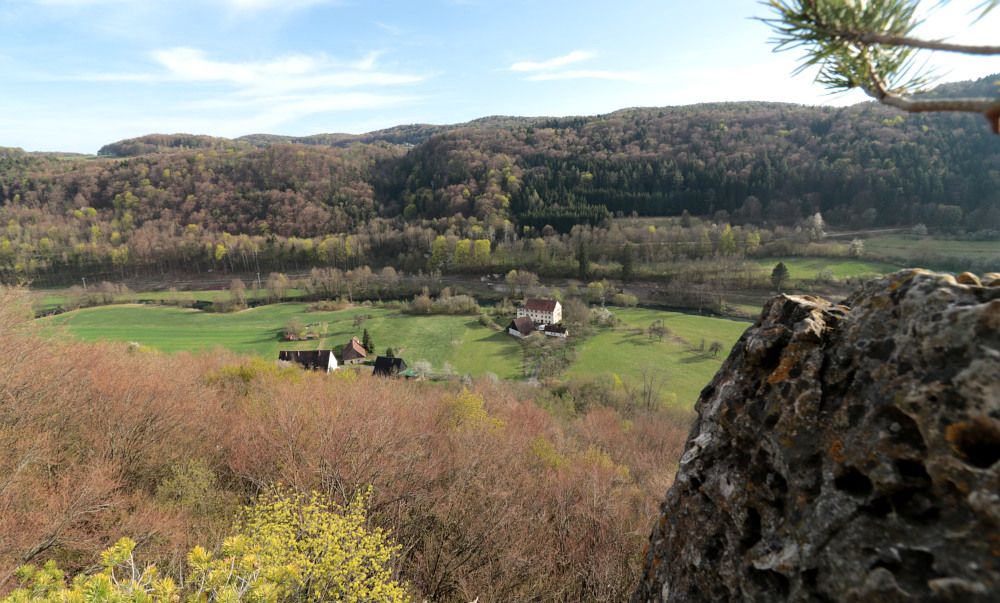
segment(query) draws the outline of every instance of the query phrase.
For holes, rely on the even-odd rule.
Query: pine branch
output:
[[[806,57],[798,71],[811,66],[820,66],[817,81],[835,90],[845,90],[858,87],[883,104],[911,113],[930,112],[956,112],[977,113],[986,117],[993,132],[1000,135],[1000,98],[921,99],[911,94],[928,83],[926,75],[909,76],[914,67],[913,53],[918,50],[940,51],[982,56],[1000,55],[1000,46],[982,46],[950,43],[942,40],[927,40],[909,35],[917,25],[917,0],[884,0],[868,3],[854,3],[832,0],[768,0],[763,3],[777,13],[777,17],[758,19],[770,26],[777,36],[773,41],[777,51],[806,47]],[[981,5],[984,15],[999,4],[1000,0],[987,0]]]
[[[903,96],[892,93],[872,65],[868,54],[864,52],[863,57],[866,62],[869,76],[869,84],[861,87],[867,94],[882,103],[910,113],[937,112],[954,112],[977,113],[982,115],[987,119],[994,134],[1000,134],[1000,98],[955,98],[933,99],[919,99],[908,96]]]
[[[864,44],[880,44],[888,46],[901,46],[910,48],[988,56],[995,55],[1000,55],[1000,46],[984,46],[955,44],[937,40],[926,40],[919,38],[874,32],[839,32],[835,34],[849,40],[860,42]]]

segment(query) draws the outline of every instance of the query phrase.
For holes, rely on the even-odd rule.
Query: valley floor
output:
[[[158,306],[127,304],[83,309],[37,320],[37,324],[48,337],[134,342],[165,352],[210,350],[217,347],[273,360],[280,349],[339,349],[353,336],[359,336],[367,328],[379,354],[389,347],[411,364],[425,359],[439,372],[448,364],[460,375],[482,376],[491,373],[503,379],[522,379],[531,368],[517,339],[482,325],[475,316],[412,316],[393,309],[370,306],[357,306],[333,312],[313,311],[304,303],[281,303],[225,314]],[[597,327],[594,334],[577,340],[575,357],[566,371],[566,376],[615,379],[641,387],[643,379],[654,379],[670,400],[689,408],[748,323],[744,321],[640,308],[611,308],[620,323],[613,327]],[[288,342],[281,339],[284,325],[293,320],[312,325],[323,337],[318,340]],[[661,340],[647,336],[646,329],[656,320],[662,320],[671,333]],[[721,344],[721,351],[713,355],[708,350],[713,342]]]

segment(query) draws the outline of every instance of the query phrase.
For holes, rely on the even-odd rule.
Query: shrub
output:
[[[312,303],[309,307],[309,311],[320,312],[330,312],[342,310],[350,306],[348,301],[344,299],[339,299],[337,300],[323,300]]]
[[[616,306],[625,307],[635,307],[638,303],[638,298],[634,295],[621,292],[615,294],[610,298],[609,303]]]
[[[62,571],[51,561],[41,568],[26,565],[16,572],[21,586],[4,599],[4,603],[26,603],[30,601],[116,601],[132,603],[172,603],[180,600],[269,602],[286,601],[364,601],[392,603],[410,600],[403,586],[393,578],[393,561],[400,548],[381,530],[367,528],[366,496],[357,496],[347,507],[340,507],[318,492],[308,496],[275,489],[263,495],[256,504],[246,509],[236,533],[226,539],[217,555],[198,545],[187,554],[187,570],[184,583],[178,586],[170,577],[161,577],[155,565],[140,567],[135,558],[136,541],[125,537],[102,553],[102,570],[94,575],[78,574],[66,588]]]
[[[822,283],[833,283],[836,279],[833,272],[830,268],[824,268],[816,273],[815,280]]]
[[[289,340],[300,339],[306,334],[306,327],[297,317],[293,317],[287,322],[283,328],[283,334],[284,338]]]
[[[453,296],[446,288],[438,299],[433,299],[426,290],[422,293],[414,297],[413,301],[403,309],[403,313],[416,314],[475,315],[480,313],[480,308],[474,297],[462,294]]]

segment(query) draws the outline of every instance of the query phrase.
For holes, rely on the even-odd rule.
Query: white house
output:
[[[562,308],[560,302],[555,300],[530,298],[526,300],[524,304],[517,309],[517,317],[529,317],[531,321],[537,325],[545,325],[562,323]]]
[[[317,350],[299,351],[279,351],[279,362],[299,364],[298,365],[307,370],[314,370],[329,373],[338,369],[338,363],[335,355],[332,350]]]

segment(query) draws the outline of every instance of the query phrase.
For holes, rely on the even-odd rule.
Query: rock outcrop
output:
[[[1000,286],[982,286],[981,281],[914,270],[897,273],[869,283],[839,305],[813,297],[779,296],[768,303],[756,324],[746,332],[697,403],[698,416],[649,543],[643,581],[633,598],[634,603],[661,601],[1000,601]]]

